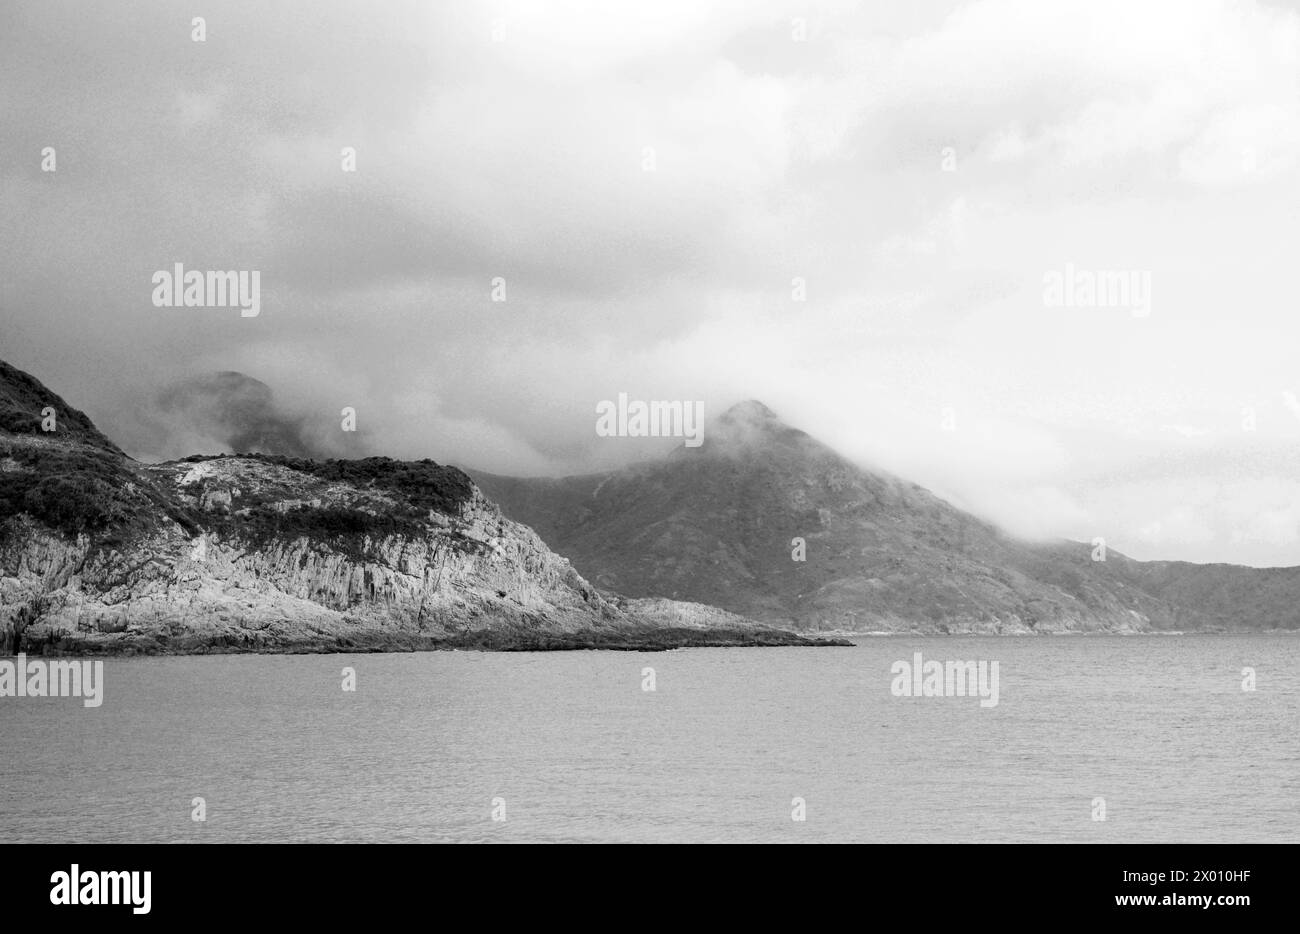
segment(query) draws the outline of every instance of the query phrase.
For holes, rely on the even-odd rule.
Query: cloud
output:
[[[593,434],[594,403],[623,391],[645,398],[704,400],[707,413],[753,397],[850,455],[925,483],[1009,526],[1047,535],[1097,533],[1197,556],[1300,563],[1282,506],[1259,503],[1277,522],[1224,524],[1204,499],[1185,520],[1120,494],[1181,457],[1209,483],[1240,459],[1260,489],[1288,474],[1275,458],[1294,447],[1297,426],[1278,395],[1292,386],[1296,337],[1287,247],[1299,238],[1300,13],[1251,2],[944,0],[888,5],[824,2],[474,4],[234,3],[206,12],[208,42],[190,42],[190,16],[161,1],[100,6],[26,1],[11,4],[0,42],[6,80],[0,90],[0,356],[38,374],[141,456],[175,456],[242,437],[206,408],[158,409],[155,393],[196,373],[243,372],[273,388],[273,442],[327,452],[427,457],[508,473],[582,473],[648,453]],[[260,269],[264,312],[253,320],[219,309],[154,309],[149,276],[179,260],[192,269]],[[1065,266],[1150,272],[1152,315],[1042,306],[1042,275]],[[355,406],[361,431],[342,439],[336,430],[341,407]],[[44,146],[58,149],[58,172],[39,171]],[[944,407],[957,411],[957,432],[938,429]],[[342,171],[342,148],[356,148],[357,172]],[[1246,407],[1258,413],[1256,432],[1241,431]],[[506,280],[507,301],[492,301],[494,278]]]
[[[305,458],[324,459],[358,449],[343,442],[342,419],[330,419],[318,412],[295,412],[282,407],[267,384],[241,373],[228,371],[185,378],[162,389],[146,404],[133,410],[130,422],[122,428],[126,450],[157,460],[174,459],[197,453],[260,453]]]

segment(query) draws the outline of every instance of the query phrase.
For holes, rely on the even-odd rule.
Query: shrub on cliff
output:
[[[96,533],[106,543],[115,539],[102,533],[154,526],[162,517],[175,521],[192,534],[197,528],[189,515],[146,478],[141,476],[122,455],[83,446],[58,447],[0,443],[0,459],[12,461],[12,466],[0,475],[0,520],[24,514],[51,529],[69,535]]]
[[[354,460],[330,460],[320,461],[276,455],[253,453],[235,456],[304,473],[329,482],[343,483],[362,489],[378,489],[398,494],[419,511],[433,510],[452,515],[473,495],[473,483],[469,476],[457,468],[438,464],[432,460],[400,461],[385,457],[372,457]],[[184,458],[185,462],[200,462],[217,458],[205,454]]]

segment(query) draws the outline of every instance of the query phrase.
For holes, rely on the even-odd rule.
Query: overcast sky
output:
[[[1022,534],[1094,538],[1137,557],[1300,565],[1300,324],[1295,272],[1300,244],[1300,16],[1292,3],[1127,0],[843,3],[792,2],[244,3],[65,3],[5,2],[0,17],[0,357],[39,376],[135,455],[156,460],[223,445],[199,416],[178,427],[173,407],[232,370],[267,384],[240,403],[272,406],[294,425],[337,426],[339,409],[354,405],[362,431],[326,449],[422,457],[512,474],[583,473],[646,453],[632,441],[595,436],[595,403],[617,397],[704,400],[706,415],[753,397],[860,462],[892,470]],[[260,270],[262,314],[246,319],[233,309],[153,307],[151,274],[178,261],[190,268]],[[1108,307],[1049,307],[1044,277],[1067,269],[1149,274],[1150,314]],[[356,172],[342,171],[342,147],[356,148]],[[206,42],[192,41],[193,16],[206,18]],[[41,172],[43,148],[55,148],[57,171]],[[493,278],[506,279],[506,302],[491,301]],[[806,302],[792,300],[794,278],[806,281]]]

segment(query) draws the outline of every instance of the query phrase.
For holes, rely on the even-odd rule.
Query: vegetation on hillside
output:
[[[67,404],[63,399],[49,390],[36,378],[0,360],[0,430],[19,435],[39,435],[88,444],[121,455],[121,451],[107,437],[100,433],[88,416]],[[47,407],[54,410],[55,430],[51,432],[44,431],[42,413]]]
[[[305,537],[328,542],[352,554],[364,550],[365,543],[393,535],[420,536],[426,533],[430,509],[453,515],[474,492],[470,479],[461,471],[429,461],[406,463],[384,458],[321,462],[267,455],[244,455],[240,457],[295,471],[309,478],[353,486],[361,495],[352,503],[279,505],[283,496],[246,493],[235,510],[204,511],[177,499],[157,478],[119,453],[79,444],[35,444],[0,439],[0,521],[22,514],[55,531],[71,536],[87,533],[98,545],[111,545],[170,518],[192,535],[205,528],[260,544],[273,539]],[[185,460],[192,463],[215,459],[198,455]],[[365,491],[381,493],[383,497],[366,498]]]
[[[440,465],[429,459],[410,462],[398,461],[385,457],[372,457],[355,460],[328,460],[322,461],[263,454],[231,455],[304,473],[328,482],[345,484],[361,489],[374,489],[396,494],[421,515],[433,510],[446,514],[454,514],[473,494],[473,483],[464,472],[455,467]],[[186,458],[186,462],[200,462],[215,459],[211,456],[198,455]]]
[[[131,530],[153,526],[163,515],[194,531],[193,519],[138,472],[131,461],[116,453],[80,445],[61,446],[13,444],[0,439],[0,462],[4,462],[0,483],[0,521],[22,513],[55,531],[70,535],[89,534],[109,544]]]

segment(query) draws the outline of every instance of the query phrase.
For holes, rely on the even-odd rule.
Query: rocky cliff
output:
[[[502,649],[606,647],[661,648],[679,645],[806,644],[806,640],[707,608],[656,601],[631,601],[598,592],[529,528],[504,516],[461,470],[429,462],[397,462],[386,458],[321,462],[262,456],[197,457],[151,466],[128,459],[81,414],[26,374],[0,363],[0,653],[51,652],[341,651],[463,647]]]

